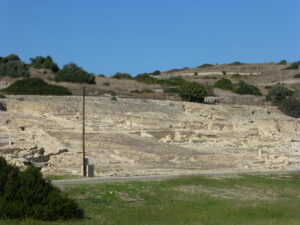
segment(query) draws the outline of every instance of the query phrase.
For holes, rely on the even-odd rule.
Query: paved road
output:
[[[59,180],[55,180],[51,182],[56,185],[78,184],[99,183],[123,182],[132,181],[151,181],[164,180],[178,177],[183,176],[195,175],[206,176],[230,176],[243,174],[244,175],[260,175],[281,174],[296,173],[300,173],[300,170],[277,170],[275,171],[267,171],[235,172],[227,172],[223,173],[213,172],[209,172],[193,174],[185,174],[163,175],[157,175],[145,176],[123,177],[101,177],[87,178],[79,179]]]

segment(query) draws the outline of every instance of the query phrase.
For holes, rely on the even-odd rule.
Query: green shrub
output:
[[[151,75],[157,76],[155,75],[160,75],[162,73],[158,70],[156,70],[150,74],[153,74]]]
[[[204,97],[208,94],[207,93],[204,86],[196,82],[184,82],[180,87],[179,92],[179,96],[180,96],[182,100],[194,102],[202,102],[204,101]]]
[[[272,89],[273,87],[274,86],[267,85],[263,87],[266,89]]]
[[[287,65],[287,61],[285,60],[281,60],[281,61],[276,64],[278,65]]]
[[[271,101],[272,103],[276,105],[290,96],[292,96],[294,92],[285,87],[279,84],[277,85],[276,85],[271,89],[269,90],[267,95],[266,98],[267,101]]]
[[[150,74],[146,73],[142,74],[139,74],[134,78],[136,81],[148,84],[154,84],[158,83],[159,79],[155,78],[150,76]]]
[[[15,77],[13,78],[20,77],[29,77],[28,65],[20,61],[19,57],[17,55],[13,54],[10,55],[2,58],[1,57],[0,64],[0,77],[2,76]]]
[[[234,66],[238,66],[243,65],[245,64],[237,61],[229,64],[229,65]]]
[[[209,68],[215,66],[211,64],[203,64],[197,67],[198,68]]]
[[[69,63],[69,64],[64,65],[63,69],[58,72],[55,77],[55,81],[60,82],[65,82],[82,83],[95,84],[95,76],[92,74],[85,71],[80,67],[77,65],[73,63]]]
[[[278,108],[284,113],[289,116],[297,118],[300,118],[300,100],[299,100],[295,98],[288,98],[283,100],[278,104]]]
[[[97,76],[105,78],[106,76],[104,74],[100,74]]]
[[[110,86],[110,83],[109,82],[105,82],[104,81],[103,86]]]
[[[219,88],[225,90],[231,90],[233,89],[233,85],[231,81],[231,80],[224,78],[222,78],[215,82],[214,86],[215,88]]]
[[[296,78],[300,78],[300,74],[297,74],[292,77]]]
[[[5,96],[0,94],[0,98],[7,98]]]
[[[117,79],[132,79],[132,76],[128,73],[124,73],[118,72],[115,74],[110,78]]]
[[[224,76],[228,73],[224,70],[223,69],[222,73]]]
[[[16,167],[8,164],[3,157],[0,157],[0,219],[13,219],[32,218],[42,220],[65,220],[75,218],[83,218],[84,213],[82,209],[80,209],[77,203],[73,200],[69,198],[57,188],[53,186],[50,182],[44,179],[39,169],[33,166],[29,166],[23,171]]]
[[[287,67],[282,70],[297,70],[299,68],[300,62],[300,61],[296,62],[295,62],[291,64]]]
[[[42,69],[40,68],[48,69],[54,72],[57,72],[59,69],[56,63],[52,60],[51,56],[44,57],[42,56],[38,56],[34,58],[30,58],[31,61],[30,66],[35,68]]]
[[[237,78],[241,78],[243,76],[237,73],[235,74],[234,74],[230,77],[236,79]]]
[[[178,86],[182,85],[187,82],[188,81],[186,81],[180,76],[174,76],[176,77],[171,77],[165,80],[165,83],[172,86]]]
[[[241,81],[239,81],[237,89],[234,90],[235,93],[243,95],[250,94],[248,95],[253,95],[262,96],[262,94],[258,88],[252,85],[250,85],[246,84],[242,79]]]
[[[18,80],[5,89],[3,91],[10,94],[17,94],[24,95],[22,94],[29,95],[71,95],[71,93],[67,88],[55,85],[52,85],[48,84],[41,79],[37,78],[28,78],[26,79]]]

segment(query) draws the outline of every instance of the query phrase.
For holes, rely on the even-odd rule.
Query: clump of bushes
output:
[[[15,219],[32,218],[42,220],[65,220],[75,218],[83,218],[84,214],[83,210],[79,208],[78,204],[57,188],[53,186],[50,182],[44,179],[39,169],[33,166],[28,167],[22,172],[19,168],[8,164],[4,158],[0,156],[0,219]]]
[[[127,73],[116,72],[118,73],[114,74],[111,78],[116,79],[132,79],[132,78],[131,74]]]
[[[30,58],[31,61],[30,66],[35,68],[42,69],[48,69],[54,72],[54,73],[58,71],[59,69],[58,65],[53,61],[51,56],[44,57],[42,56],[38,56],[34,58]]]
[[[296,78],[300,78],[300,74],[297,74],[292,77]]]
[[[232,90],[233,88],[233,82],[232,84],[231,80],[224,78],[222,78],[215,82],[214,87],[217,88],[225,90]]]
[[[291,64],[287,67],[282,70],[297,70],[298,69],[300,65],[300,61],[296,61],[298,62],[295,62]]]
[[[238,66],[243,65],[245,64],[237,61],[229,64],[229,65],[234,66]]]
[[[2,91],[6,93],[12,94],[29,95],[71,95],[71,92],[66,88],[61,86],[55,85],[51,85],[47,83],[41,79],[37,78],[28,78],[26,79],[18,80]]]
[[[281,60],[281,61],[276,64],[278,65],[287,65],[287,61],[285,60]]]
[[[203,64],[197,67],[198,68],[209,68],[215,66],[211,64]]]
[[[284,113],[289,116],[297,118],[300,118],[300,100],[295,98],[288,98],[283,100],[279,103],[278,104],[278,108]]]
[[[274,86],[267,85],[263,87],[266,89],[272,89],[273,87]]]
[[[293,95],[293,91],[290,90],[282,85],[278,84],[269,90],[267,95],[266,98],[267,101],[270,101],[275,105],[279,104],[281,102],[289,97]]]
[[[92,74],[87,72],[80,67],[74,63],[70,63],[65,65],[64,65],[63,69],[58,72],[55,77],[55,81],[60,82],[65,82],[82,83],[95,84],[95,75]]]
[[[212,76],[206,75],[201,78],[203,79],[217,79],[217,77],[216,76]]]
[[[156,70],[150,74],[152,74],[152,75],[156,76],[161,74],[162,73],[158,70]]]
[[[5,57],[1,57],[0,60],[0,77],[2,76],[6,76],[15,78],[20,77],[29,77],[29,73],[28,69],[29,69],[28,65],[21,61],[19,57],[17,55],[13,54],[12,54]]]
[[[180,96],[182,100],[194,102],[202,102],[204,101],[204,97],[208,95],[204,86],[196,82],[186,82],[182,84],[179,89],[179,96]]]
[[[5,96],[0,94],[0,98],[7,98]]]
[[[105,82],[101,85],[106,86],[110,86],[110,83],[109,82]]]
[[[158,83],[159,79],[153,77],[149,74],[147,73],[143,73],[145,74],[139,74],[134,78],[136,81],[148,84],[155,84],[159,83],[159,81]]]
[[[238,73],[235,74],[234,74],[230,77],[236,79],[237,78],[241,78],[243,76]]]
[[[253,95],[262,96],[262,94],[258,88],[252,85],[250,85],[246,84],[242,79],[240,82],[239,80],[238,86],[234,91],[235,93],[243,95],[250,94],[248,95]]]

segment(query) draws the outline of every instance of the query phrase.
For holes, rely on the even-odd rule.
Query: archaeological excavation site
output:
[[[300,120],[285,115],[273,106],[264,106],[229,104],[203,104],[180,101],[120,98],[116,101],[104,96],[90,96],[85,98],[86,125],[85,129],[86,153],[89,163],[94,166],[94,176],[130,176],[172,174],[196,174],[200,172],[225,172],[234,171],[241,172],[279,170],[294,170],[300,168]],[[40,168],[45,175],[82,175],[82,96],[24,96],[12,95],[5,98],[5,111],[0,111],[0,154],[16,165],[22,167],[31,162]]]

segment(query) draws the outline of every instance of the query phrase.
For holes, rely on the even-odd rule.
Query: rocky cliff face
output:
[[[104,97],[86,97],[86,149],[89,162],[95,165],[95,175],[131,175],[181,173],[192,173],[205,170],[220,171],[236,170],[240,171],[278,169],[300,169],[300,120],[285,116],[274,107],[237,105],[215,105],[179,102],[151,100],[121,99],[114,101]],[[32,162],[42,167],[43,173],[62,174],[81,174],[82,152],[81,134],[82,130],[81,111],[81,98],[73,96],[65,97],[17,96],[5,98],[7,112],[0,112],[0,154],[5,156],[9,160],[20,166]]]

